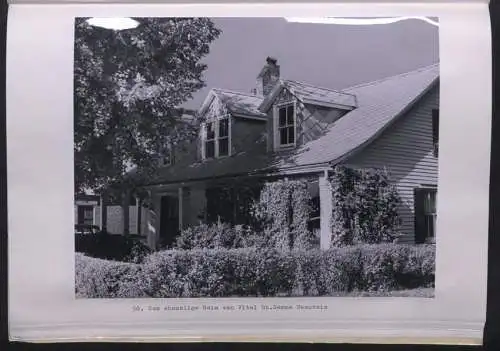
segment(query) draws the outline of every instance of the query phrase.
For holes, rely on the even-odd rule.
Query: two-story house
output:
[[[435,236],[436,202],[438,170],[439,68],[437,64],[417,70],[337,91],[300,82],[282,79],[277,59],[269,58],[257,78],[256,88],[249,93],[212,89],[198,111],[200,136],[176,155],[175,162],[162,167],[157,177],[146,184],[153,204],[142,220],[146,221],[148,243],[155,248],[160,241],[171,244],[180,229],[205,221],[209,221],[229,208],[234,208],[232,222],[238,223],[238,214],[249,208],[239,200],[238,190],[251,184],[278,178],[303,178],[309,181],[311,194],[317,206],[312,223],[320,233],[321,248],[328,248],[330,244],[330,228],[332,201],[327,174],[338,164],[356,167],[384,168],[388,170],[402,199],[399,210],[403,242],[418,243],[432,241]],[[222,186],[235,190],[223,202],[219,196],[211,196]]]

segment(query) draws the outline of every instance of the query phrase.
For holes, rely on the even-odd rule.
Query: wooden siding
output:
[[[347,164],[357,167],[363,167],[386,168],[395,182],[402,201],[399,211],[401,220],[402,242],[414,242],[414,188],[422,187],[430,185],[437,186],[438,174],[438,160],[433,154],[432,125],[432,110],[439,108],[439,86],[435,86],[425,95],[404,115],[385,131],[372,143],[346,161]]]

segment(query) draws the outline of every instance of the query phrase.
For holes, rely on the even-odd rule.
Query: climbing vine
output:
[[[399,222],[397,210],[400,203],[400,199],[395,187],[390,181],[388,171],[378,169],[356,169],[340,166],[335,168],[330,177],[332,192],[333,209],[331,226],[332,234],[332,246],[342,246],[360,243],[373,243],[392,242],[398,234],[398,226]]]
[[[312,242],[312,235],[308,229],[308,221],[311,208],[310,203],[311,199],[307,187],[307,181],[303,180],[281,180],[265,184],[260,195],[259,201],[254,204],[253,213],[258,222],[261,230],[270,246],[274,247],[279,250],[286,251],[293,249],[305,249],[309,248]]]

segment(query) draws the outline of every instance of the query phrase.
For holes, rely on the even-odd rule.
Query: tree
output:
[[[75,23],[74,118],[75,192],[81,192],[88,188],[99,194],[107,196],[114,195],[117,201],[125,189],[135,191],[136,186],[143,179],[154,175],[158,167],[158,157],[170,147],[191,138],[194,133],[193,125],[179,118],[183,111],[178,107],[191,98],[193,93],[205,85],[202,76],[207,66],[199,61],[209,53],[209,44],[219,36],[220,32],[209,18],[134,18],[140,24],[134,29],[115,31],[90,25],[85,18],[78,18]],[[129,171],[135,168],[133,178]]]
[[[128,170],[135,166],[139,175],[148,176],[156,171],[158,155],[164,152],[169,145],[179,143],[192,136],[192,124],[180,121],[178,107],[191,98],[193,93],[205,85],[202,75],[207,66],[199,61],[209,52],[209,44],[219,36],[220,32],[209,18],[135,18],[140,23],[137,28],[127,30],[115,31],[89,25],[85,19],[77,19],[75,27],[75,77],[74,126],[75,190],[91,189],[99,193],[113,185],[133,181],[141,177],[125,177]]]

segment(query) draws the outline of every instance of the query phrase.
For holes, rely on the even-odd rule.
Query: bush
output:
[[[174,243],[174,248],[187,250],[194,249],[239,248],[261,246],[265,244],[264,240],[257,235],[248,226],[238,225],[233,227],[230,225],[219,221],[214,224],[200,224],[183,230]]]
[[[219,249],[169,250],[153,254],[145,261],[144,270],[147,281],[147,294],[153,297],[195,297],[252,296],[274,296],[281,293],[289,295],[293,285],[293,263],[290,257],[286,257],[272,250],[264,251],[253,248],[245,248],[243,249]]]
[[[143,281],[142,266],[136,264],[110,261],[88,257],[78,252],[75,257],[75,288],[77,297],[98,298],[130,298],[143,297],[145,289],[142,285]]]
[[[141,242],[139,239],[126,236],[109,234],[103,232],[93,235],[75,235],[75,251],[80,252],[92,257],[125,262],[140,263],[151,251],[149,247]]]
[[[143,297],[200,297],[289,296],[331,296],[356,291],[382,291],[434,287],[434,276],[435,248],[431,246],[422,246],[387,244],[366,245],[332,248],[326,251],[312,250],[293,250],[285,252],[279,250],[262,248],[170,250],[157,252],[148,256],[141,265],[105,261],[77,255],[77,290],[80,295],[91,297],[126,297],[130,296]]]

